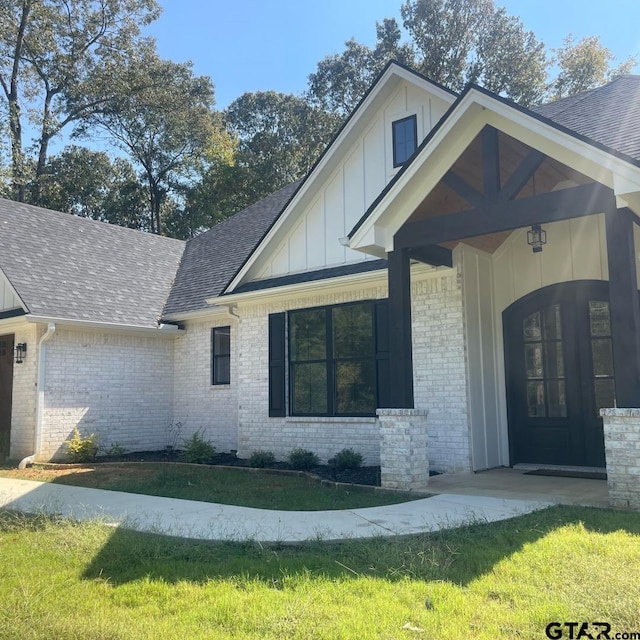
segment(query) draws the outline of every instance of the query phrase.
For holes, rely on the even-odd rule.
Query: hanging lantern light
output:
[[[531,225],[531,229],[527,233],[527,242],[532,248],[533,253],[538,253],[542,251],[543,246],[547,243],[546,232],[547,231],[543,230],[539,224]]]

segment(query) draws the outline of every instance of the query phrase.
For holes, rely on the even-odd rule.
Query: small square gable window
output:
[[[417,147],[417,117],[414,115],[392,122],[393,152],[393,164],[394,168],[401,166],[414,152]]]

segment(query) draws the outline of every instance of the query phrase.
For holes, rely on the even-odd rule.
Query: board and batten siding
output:
[[[7,311],[15,309],[20,309],[22,305],[13,288],[4,274],[0,270],[0,311]]]
[[[338,148],[334,151],[335,165],[330,174],[310,177],[309,193],[297,210],[290,211],[288,223],[273,240],[273,250],[267,249],[247,274],[246,281],[275,277],[301,271],[318,269],[366,260],[371,257],[343,246],[341,242],[399,169],[393,167],[392,122],[416,114],[418,143],[424,138],[446,112],[448,105],[444,100],[404,80],[391,97],[371,117],[369,126],[353,141],[344,142],[344,149]]]
[[[465,334],[469,383],[469,408],[474,470],[509,464],[502,312],[515,301],[532,292],[547,286],[563,282],[579,280],[608,280],[608,271],[604,215],[597,215],[542,225],[547,233],[547,242],[542,252],[534,254],[527,243],[527,229],[515,230],[493,255],[462,246],[465,313]],[[636,247],[640,246],[640,234],[637,227],[634,231]]]
[[[540,253],[534,254],[527,243],[527,228],[514,231],[510,237],[494,254],[494,274],[496,293],[496,311],[500,314],[511,304],[527,294],[549,285],[576,280],[608,280],[608,271],[604,215],[596,215],[542,225],[547,234],[547,243]]]
[[[498,368],[499,357],[496,346],[494,311],[494,291],[492,258],[490,254],[460,244],[459,253],[462,265],[464,301],[466,357],[466,365],[468,384],[469,420],[473,466],[474,471],[497,467],[505,464],[501,442],[502,438],[499,417]]]

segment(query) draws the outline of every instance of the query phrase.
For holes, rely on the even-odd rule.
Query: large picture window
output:
[[[211,337],[212,345],[212,385],[219,385],[230,384],[230,326],[224,326],[222,327],[216,327],[212,329]]]
[[[374,416],[377,405],[377,394],[375,322],[375,306],[372,301],[326,307],[289,311],[289,391],[291,415],[328,416]]]

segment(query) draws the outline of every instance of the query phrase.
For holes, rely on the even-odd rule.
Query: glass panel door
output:
[[[609,307],[609,303],[605,301],[599,301],[589,300],[589,321],[593,378],[593,388],[595,399],[595,405],[596,417],[599,417],[600,408],[610,408],[615,406],[615,390]]]
[[[523,322],[523,333],[526,380],[527,415],[532,418],[544,418],[567,417],[565,388],[561,314],[560,305],[553,305],[526,317]]]

